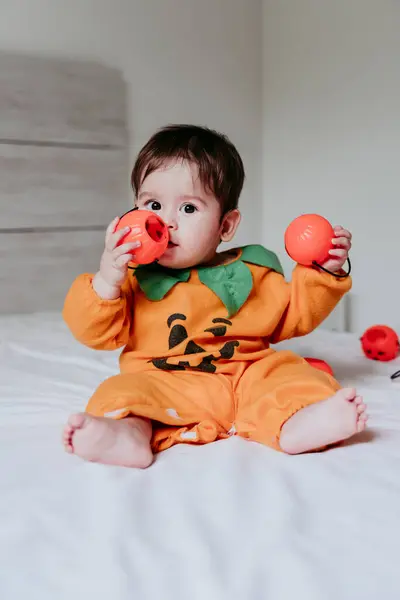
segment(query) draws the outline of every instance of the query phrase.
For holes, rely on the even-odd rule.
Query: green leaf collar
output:
[[[192,270],[197,270],[200,281],[217,295],[228,311],[228,316],[232,316],[237,313],[246,301],[251,292],[253,285],[252,273],[246,263],[249,263],[269,268],[283,275],[283,270],[280,262],[276,254],[260,245],[250,245],[242,247],[240,256],[232,262],[225,265],[220,265],[212,267],[200,266],[184,269],[168,269],[157,264],[141,265],[135,269],[135,275],[139,286],[148,299],[155,301],[163,299],[170,290],[177,284],[188,281]]]

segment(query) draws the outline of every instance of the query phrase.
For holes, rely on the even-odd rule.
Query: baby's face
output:
[[[138,192],[136,206],[140,209],[150,210],[160,216],[167,225],[170,236],[170,242],[166,251],[159,261],[161,265],[171,268],[187,268],[211,260],[214,256],[220,241],[221,231],[221,206],[215,197],[204,189],[198,176],[197,167],[191,163],[179,161],[172,161],[148,175],[144,180]]]

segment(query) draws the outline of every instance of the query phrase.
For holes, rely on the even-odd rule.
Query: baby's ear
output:
[[[241,219],[241,213],[237,208],[225,214],[222,220],[220,230],[220,237],[223,242],[229,242],[233,238],[240,223]]]

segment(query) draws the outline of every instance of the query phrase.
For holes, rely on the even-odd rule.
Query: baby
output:
[[[66,297],[63,316],[76,340],[96,350],[124,349],[120,356],[120,373],[102,382],[89,401],[86,412],[71,415],[63,433],[65,450],[89,461],[138,468],[148,468],[157,453],[179,443],[204,444],[236,435],[291,455],[324,449],[364,430],[367,419],[364,403],[353,388],[342,389],[333,377],[313,367],[291,351],[271,349],[270,344],[311,332],[325,319],[351,287],[351,277],[339,277],[351,246],[351,233],[337,226],[329,259],[321,266],[329,271],[295,265],[290,283],[285,280],[277,255],[258,244],[217,253],[220,242],[231,242],[241,220],[238,204],[245,176],[242,161],[234,145],[224,136],[203,127],[180,125],[167,127],[157,132],[140,151],[131,176],[136,207],[156,212],[168,226],[170,239],[166,252],[157,263],[130,270],[127,263],[134,262],[138,243],[119,243],[128,230],[116,231],[118,217],[108,226],[99,272],[81,274],[73,283]]]

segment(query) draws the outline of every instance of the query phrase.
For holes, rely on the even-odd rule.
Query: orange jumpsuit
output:
[[[112,350],[123,348],[120,358],[120,373],[104,381],[90,399],[86,409],[91,415],[121,418],[131,415],[152,419],[153,424],[152,451],[159,452],[177,443],[208,443],[235,434],[280,450],[279,439],[282,425],[299,409],[332,396],[341,387],[331,376],[310,366],[304,359],[289,351],[276,351],[269,346],[285,339],[308,334],[324,320],[351,286],[351,278],[341,278],[299,265],[294,268],[291,282],[286,282],[276,259],[272,262],[252,258],[252,249],[264,250],[259,245],[237,250],[237,257],[229,264],[208,269],[210,287],[204,283],[202,272],[197,268],[191,268],[182,279],[179,272],[164,270],[165,278],[154,283],[160,299],[154,301],[154,294],[146,285],[146,270],[140,281],[137,273],[130,273],[117,300],[101,300],[92,287],[92,274],[86,273],[77,277],[67,294],[63,312],[64,319],[77,340],[93,349]],[[235,307],[235,301],[240,293],[243,276],[250,277],[250,287]],[[226,292],[234,304],[228,308],[221,299]],[[222,292],[218,295],[212,282],[217,282]],[[169,278],[169,273],[178,276],[175,280]],[[233,268],[240,268],[238,276]]]

